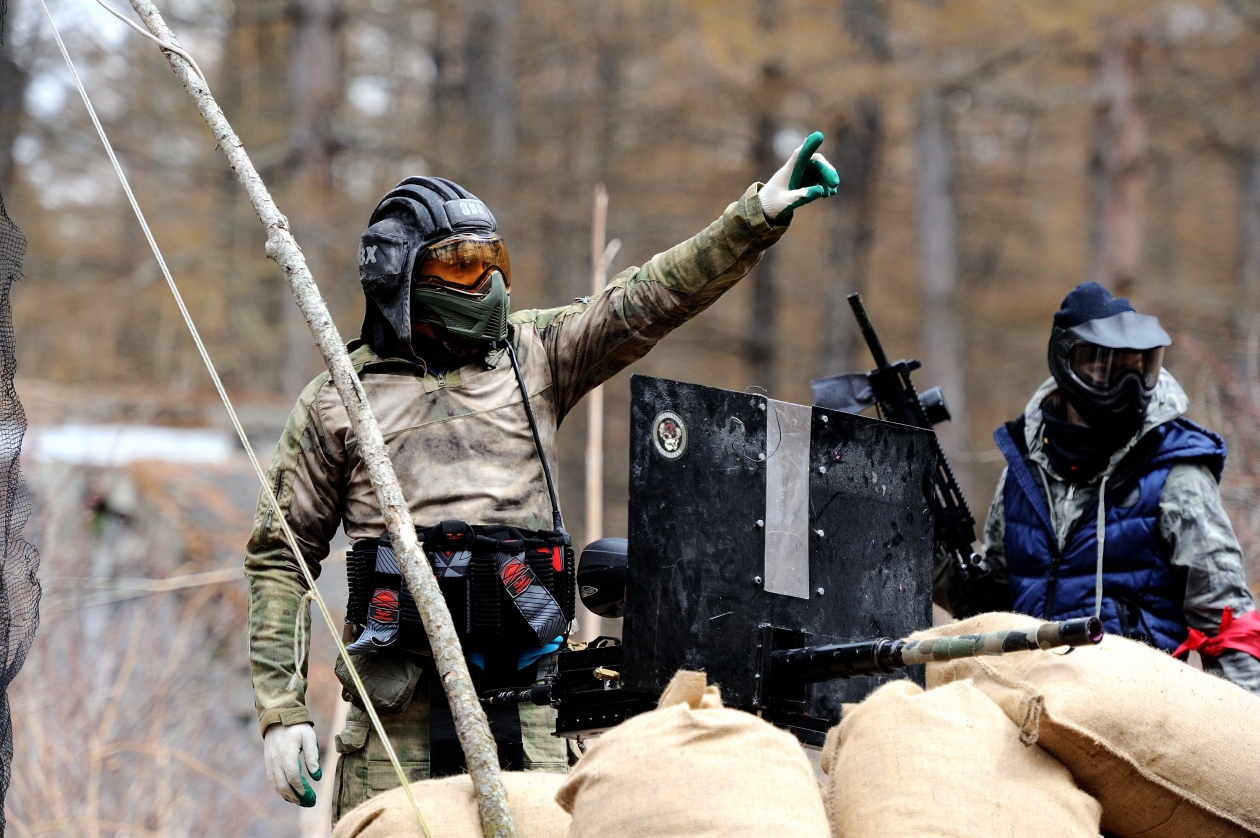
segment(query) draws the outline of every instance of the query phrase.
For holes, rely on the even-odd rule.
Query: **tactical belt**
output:
[[[504,526],[481,526],[446,520],[435,527],[417,528],[417,534],[450,609],[460,638],[474,648],[518,651],[543,646],[567,635],[568,623],[573,619],[575,597],[573,552],[567,534],[556,531],[533,531]],[[347,613],[349,621],[366,628],[348,652],[358,653],[394,647],[414,649],[428,646],[415,602],[406,586],[388,535],[355,543],[348,556],[349,599]]]

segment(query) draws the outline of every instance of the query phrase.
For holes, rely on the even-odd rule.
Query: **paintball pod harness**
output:
[[[490,645],[515,651],[544,646],[565,638],[574,613],[574,555],[564,531],[534,531],[502,526],[469,525],[461,521],[445,521],[432,527],[417,527],[417,534],[448,604],[461,641],[477,649]],[[360,637],[346,649],[353,654],[395,647],[408,650],[425,649],[429,645],[413,597],[405,584],[388,536],[356,542],[347,557],[349,590],[347,620],[365,627]]]

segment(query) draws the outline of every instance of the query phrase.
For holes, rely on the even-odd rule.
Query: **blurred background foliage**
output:
[[[1186,2],[915,2],[778,0],[569,2],[565,0],[172,0],[167,13],[291,219],[344,336],[357,334],[362,307],[355,269],[356,240],[377,197],[403,176],[427,172],[456,179],[491,203],[513,252],[516,308],[564,304],[589,284],[592,189],[602,181],[612,194],[609,231],[625,243],[613,270],[635,263],[699,230],[752,180],[765,179],[801,134],[819,127],[844,180],[838,198],[799,214],[792,232],[753,277],[655,351],[637,370],[734,388],[758,385],[780,399],[805,400],[810,377],[865,366],[842,295],[862,289],[893,353],[924,357],[923,384],[943,383],[957,418],[944,432],[974,506],[985,507],[999,467],[988,433],[1015,414],[1044,375],[1043,348],[1050,315],[1066,290],[1085,277],[1101,279],[1241,373],[1255,349],[1260,295],[1260,51],[1260,4],[1249,0]],[[204,392],[206,377],[30,0],[15,0],[6,28],[0,175],[12,214],[31,239],[27,284],[15,299],[22,376],[99,389],[121,385]],[[226,378],[238,393],[292,398],[320,365],[277,269],[263,256],[260,224],[160,56],[91,2],[52,0],[89,88]],[[609,529],[624,519],[627,375],[610,388],[607,485]],[[564,436],[565,498],[578,505],[582,419],[575,415]],[[1176,348],[1168,363],[1202,404],[1218,381]],[[1231,432],[1230,416],[1199,415]]]
[[[843,296],[861,290],[890,354],[924,358],[919,387],[943,384],[955,420],[940,431],[977,516],[984,516],[1001,464],[989,433],[1017,413],[1043,378],[1051,313],[1079,280],[1096,278],[1161,318],[1176,338],[1166,362],[1192,396],[1192,417],[1225,433],[1232,449],[1223,490],[1256,578],[1260,548],[1260,140],[1260,3],[1256,0],[831,0],[167,0],[162,12],[207,73],[211,87],[291,222],[344,337],[356,337],[363,309],[355,262],[357,240],[378,197],[404,175],[431,174],[454,178],[490,203],[513,254],[515,308],[561,305],[588,292],[593,188],[603,182],[611,195],[608,232],[623,241],[614,272],[698,232],[752,181],[766,179],[805,133],[820,128],[843,180],[839,196],[798,212],[791,231],[752,276],[631,370],[730,388],[761,387],[780,400],[808,401],[811,377],[869,367]],[[200,363],[32,0],[10,0],[0,70],[0,191],[30,241],[25,283],[14,296],[22,389],[62,419],[105,414],[178,424],[221,423]],[[264,257],[261,225],[162,56],[89,0],[48,0],[98,110],[227,383],[252,412],[256,446],[269,451],[297,392],[321,367],[278,269]],[[607,388],[606,534],[625,533],[628,372]],[[579,537],[584,414],[576,411],[561,431],[561,495]]]
[[[765,265],[710,312],[666,341],[638,370],[734,388],[761,385],[778,398],[805,400],[810,377],[866,365],[842,297],[862,289],[892,351],[925,357],[924,383],[943,382],[957,419],[946,432],[975,506],[984,507],[998,468],[988,440],[991,427],[1016,414],[1045,371],[1042,355],[1049,317],[1066,290],[1086,276],[1101,278],[1231,365],[1252,350],[1260,291],[1259,2],[914,2],[775,0],[724,2],[513,0],[174,0],[168,12],[176,32],[210,74],[211,86],[291,219],[344,336],[357,334],[362,307],[355,269],[356,240],[378,195],[406,174],[438,174],[458,180],[492,204],[513,252],[517,308],[563,304],[589,284],[591,192],[602,181],[612,196],[609,230],[625,242],[614,269],[637,263],[699,229],[752,180],[765,179],[802,133],[820,127],[844,180],[840,197],[804,212]],[[13,214],[31,239],[27,284],[15,303],[23,376],[99,388],[120,384],[200,392],[208,382],[32,3],[16,0],[8,21],[0,172]],[[320,366],[277,269],[262,254],[260,226],[192,108],[152,48],[85,0],[54,0],[99,110],[227,379],[236,391],[292,397]],[[610,389],[609,526],[623,519],[626,375]],[[1168,364],[1201,396],[1201,368],[1174,349]],[[570,427],[563,471],[576,478],[581,428]],[[574,506],[581,487],[569,478],[565,495]]]

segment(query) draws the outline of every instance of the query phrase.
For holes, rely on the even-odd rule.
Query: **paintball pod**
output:
[[[807,633],[763,625],[755,642],[760,670],[755,676],[759,686],[753,708],[768,720],[792,732],[805,744],[820,748],[831,721],[801,713],[806,684],[890,674],[910,665],[1030,650],[1098,644],[1104,635],[1100,620],[1092,617],[1059,622],[1048,622],[1015,630],[918,640],[880,638],[849,643],[809,646]],[[482,704],[493,706],[526,704],[549,705],[557,710],[556,736],[579,739],[607,729],[634,715],[654,709],[660,696],[621,688],[620,675],[625,647],[616,639],[602,637],[584,647],[561,651],[556,674],[549,683],[520,689],[495,691],[481,695]],[[625,561],[623,539],[605,539],[584,550],[578,573],[578,586],[585,604],[602,617],[616,614],[624,600]]]
[[[812,384],[815,402],[818,406],[857,414],[875,404],[882,419],[929,430],[935,425],[950,420],[951,416],[940,386],[918,395],[910,374],[922,366],[917,359],[889,361],[859,294],[854,292],[847,298],[876,366],[871,372],[847,374],[816,380]],[[961,619],[982,612],[1010,610],[1009,591],[996,582],[990,569],[973,547],[976,523],[935,433],[932,438],[936,456],[936,469],[934,474],[935,542],[952,557],[961,578],[961,589],[951,597],[954,616]]]

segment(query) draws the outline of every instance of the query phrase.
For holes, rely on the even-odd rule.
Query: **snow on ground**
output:
[[[57,425],[31,427],[28,431],[23,451],[36,462],[57,462],[105,467],[122,467],[138,462],[160,462],[190,464],[213,464],[226,462],[233,454],[234,442],[228,434],[220,429],[200,427],[193,428],[137,425],[68,423]]]

